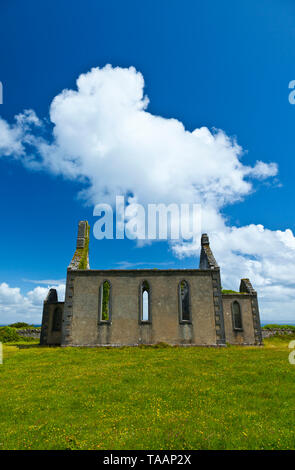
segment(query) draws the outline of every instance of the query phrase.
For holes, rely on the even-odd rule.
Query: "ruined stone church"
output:
[[[227,343],[245,345],[261,345],[262,341],[257,294],[248,278],[240,281],[240,292],[224,293],[221,287],[220,269],[211,250],[207,234],[203,234],[201,240],[200,269],[176,269],[94,270],[89,268],[88,246],[89,240],[89,226],[87,221],[79,221],[76,250],[67,271],[65,302],[59,302],[55,288],[50,290],[44,302],[40,343],[46,345],[77,346],[115,346],[166,343],[173,345],[210,346],[223,346]]]

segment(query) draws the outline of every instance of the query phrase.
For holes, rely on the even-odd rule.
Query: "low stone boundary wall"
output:
[[[41,329],[33,329],[35,328],[29,329],[29,328],[27,329],[18,329],[16,330],[17,334],[18,334],[23,337],[30,337],[38,339],[40,338]]]
[[[295,334],[295,331],[291,329],[280,329],[274,328],[272,329],[262,329],[262,337],[265,338],[271,337],[277,335],[290,335]],[[30,337],[38,339],[40,338],[41,329],[31,329],[27,328],[29,329],[18,329],[16,330],[19,335],[25,337]]]
[[[278,329],[280,328],[264,329],[262,327],[262,337],[265,338],[271,337],[277,335],[290,335],[295,334],[295,331],[292,329]]]

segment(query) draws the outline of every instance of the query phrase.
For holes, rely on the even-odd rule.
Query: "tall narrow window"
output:
[[[110,281],[105,281],[101,284],[100,289],[100,321],[106,321],[106,322],[110,321],[110,298],[111,286],[109,282]]]
[[[58,332],[61,331],[62,321],[62,310],[58,307],[56,308],[55,309],[53,314],[52,327],[52,331]]]
[[[233,329],[236,330],[241,330],[243,329],[242,322],[242,318],[240,304],[236,301],[235,300],[232,304],[232,308],[233,324]]]
[[[141,322],[149,322],[150,320],[150,290],[149,285],[147,281],[143,281],[141,285],[141,303],[140,301],[141,307],[140,318]]]
[[[179,296],[180,316],[180,321],[183,322],[190,322],[191,318],[190,311],[190,304],[189,287],[188,282],[184,280],[180,282],[179,287]]]

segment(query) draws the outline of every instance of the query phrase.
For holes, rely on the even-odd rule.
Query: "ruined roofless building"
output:
[[[262,342],[257,295],[248,278],[241,280],[239,293],[222,293],[219,267],[210,248],[208,236],[203,233],[201,241],[200,269],[175,269],[93,270],[89,268],[88,250],[89,236],[89,226],[87,221],[79,221],[76,251],[67,271],[65,302],[59,302],[55,288],[50,290],[44,303],[40,344],[49,345],[74,346],[115,346],[166,343],[173,345],[189,345],[222,346],[229,344],[260,345]]]

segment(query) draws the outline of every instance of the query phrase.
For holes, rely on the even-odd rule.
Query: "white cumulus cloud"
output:
[[[53,287],[57,290],[59,301],[63,301],[65,292],[65,284],[53,285],[46,287],[38,286],[23,295],[19,287],[10,287],[7,283],[3,282],[0,285],[0,324],[10,324],[19,321],[24,321],[31,324],[40,324],[42,318],[43,302],[47,295],[49,288]]]

